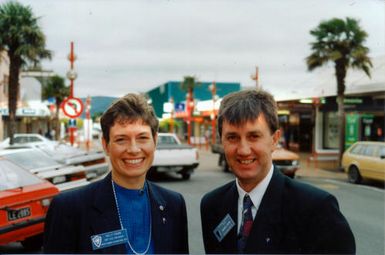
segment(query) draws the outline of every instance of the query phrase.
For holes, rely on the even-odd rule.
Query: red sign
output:
[[[71,118],[75,118],[79,117],[82,113],[84,108],[83,102],[79,98],[71,97],[73,98],[68,98],[63,101],[61,105],[61,107],[63,111],[66,116]]]

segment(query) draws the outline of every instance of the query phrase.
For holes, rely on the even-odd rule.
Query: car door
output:
[[[376,150],[374,152],[372,160],[369,167],[370,167],[373,180],[374,179],[381,180],[385,181],[385,146],[379,145],[381,146],[376,146]]]

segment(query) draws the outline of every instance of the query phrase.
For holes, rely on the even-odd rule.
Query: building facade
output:
[[[154,107],[156,115],[161,119],[161,122],[173,122],[174,131],[181,138],[187,142],[188,136],[187,131],[191,122],[192,133],[190,139],[191,143],[196,144],[200,144],[207,143],[208,141],[212,142],[212,137],[216,135],[215,128],[216,116],[220,102],[224,96],[232,92],[239,91],[241,88],[240,83],[220,82],[200,82],[193,88],[193,100],[187,99],[187,92],[181,89],[181,81],[169,81],[145,93]],[[170,125],[163,129],[161,124],[161,131],[170,131]]]

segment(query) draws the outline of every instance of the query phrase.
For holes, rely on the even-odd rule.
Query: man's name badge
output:
[[[235,225],[234,221],[233,220],[229,214],[228,213],[214,230],[213,232],[219,242],[221,242],[223,239],[228,233]]]
[[[117,230],[109,232],[91,236],[91,239],[93,250],[101,249],[104,248],[121,244],[126,243],[128,240],[127,232],[125,228],[121,230]]]

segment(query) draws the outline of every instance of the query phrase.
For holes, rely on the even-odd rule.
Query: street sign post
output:
[[[61,107],[65,115],[70,118],[75,118],[79,117],[82,113],[84,108],[83,102],[79,98],[71,97],[73,98],[68,98],[63,101]]]

